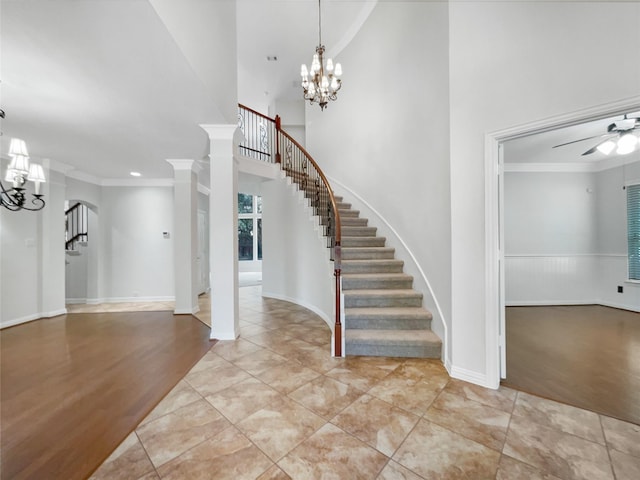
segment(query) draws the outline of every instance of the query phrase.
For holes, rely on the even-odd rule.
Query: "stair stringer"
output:
[[[359,210],[362,216],[368,218],[371,225],[376,227],[378,235],[386,238],[386,246],[395,249],[395,257],[404,261],[404,272],[414,277],[413,289],[423,293],[423,306],[433,314],[431,328],[442,340],[442,360],[447,370],[451,372],[451,360],[449,356],[449,339],[448,334],[449,330],[447,322],[436,296],[426,275],[411,250],[388,221],[371,205],[355,192],[334,178],[327,175],[335,194],[347,198],[354,209]]]
[[[299,187],[282,171],[279,179],[262,183],[263,211],[263,265],[262,296],[288,301],[307,308],[323,319],[332,332],[332,355],[334,355],[335,319],[335,293],[334,266],[320,219],[315,213],[310,201]],[[295,215],[294,221],[299,223],[307,242],[293,242],[287,252],[287,257],[299,255],[301,248],[311,249],[304,254],[302,259],[313,266],[313,271],[296,272],[296,281],[288,284],[278,277],[283,266],[272,264],[280,261],[272,259],[274,255],[281,260],[284,252],[271,250],[282,246],[278,242],[287,241],[280,231],[278,238],[266,238],[273,233],[268,231],[274,224],[269,217],[274,214],[271,202],[283,201],[281,206],[290,209],[288,220]],[[311,278],[319,281],[313,290],[322,290],[313,292],[311,288],[302,285]],[[276,215],[287,215],[279,208]],[[342,350],[344,353],[344,332],[342,332],[343,346]],[[292,269],[291,263],[284,268]],[[344,313],[342,309],[341,316],[343,321]],[[341,326],[344,330],[344,320]],[[341,299],[341,306],[345,301]]]

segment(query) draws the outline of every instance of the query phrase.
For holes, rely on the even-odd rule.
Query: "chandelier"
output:
[[[40,184],[46,181],[43,169],[41,165],[29,162],[29,157],[26,144],[23,140],[16,138],[12,138],[10,143],[9,152],[9,156],[11,160],[6,172],[5,181],[11,183],[12,187],[7,190],[0,180],[0,203],[6,208],[12,211],[26,210],[33,211],[41,210],[45,206],[45,202],[42,198],[43,196],[40,192]],[[26,205],[26,197],[25,193],[27,181],[31,181],[35,184],[30,205]]]
[[[309,100],[311,104],[318,103],[322,111],[327,106],[328,100],[337,100],[337,93],[341,87],[341,80],[342,68],[340,63],[333,64],[332,58],[328,58],[325,65],[323,57],[325,49],[321,39],[321,15],[320,0],[318,0],[319,38],[319,42],[309,68],[304,63],[301,67],[302,86],[305,100]]]

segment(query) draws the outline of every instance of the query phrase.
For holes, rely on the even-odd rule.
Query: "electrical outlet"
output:
[[[618,286],[617,288],[617,292],[619,293],[623,293],[623,286]]]

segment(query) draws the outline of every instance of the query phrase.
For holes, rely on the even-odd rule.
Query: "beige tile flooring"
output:
[[[91,478],[96,479],[342,479],[503,479],[595,479],[636,480],[640,478],[640,426],[631,424],[505,388],[493,392],[449,377],[440,362],[432,360],[361,357],[338,359],[329,357],[329,331],[321,319],[303,308],[281,301],[260,298],[260,287],[241,288],[241,338],[234,342],[218,342],[123,442]]]
[[[91,304],[66,304],[67,313],[104,313],[142,311],[174,311],[176,302],[170,301],[164,302],[122,302]],[[194,316],[200,320],[208,326],[211,326],[210,319],[211,311],[210,298],[210,294],[203,294],[198,297],[199,310]]]

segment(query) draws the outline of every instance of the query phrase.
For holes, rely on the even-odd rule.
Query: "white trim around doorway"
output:
[[[505,310],[504,291],[504,279],[500,266],[504,261],[504,253],[502,243],[504,223],[503,218],[503,194],[502,177],[504,168],[501,157],[501,144],[505,141],[548,131],[563,127],[575,125],[625,113],[640,110],[640,95],[617,101],[549,118],[488,133],[485,136],[485,279],[486,359],[486,385],[492,388],[498,388],[504,367],[501,361],[505,356],[506,340],[500,329],[500,322]]]

